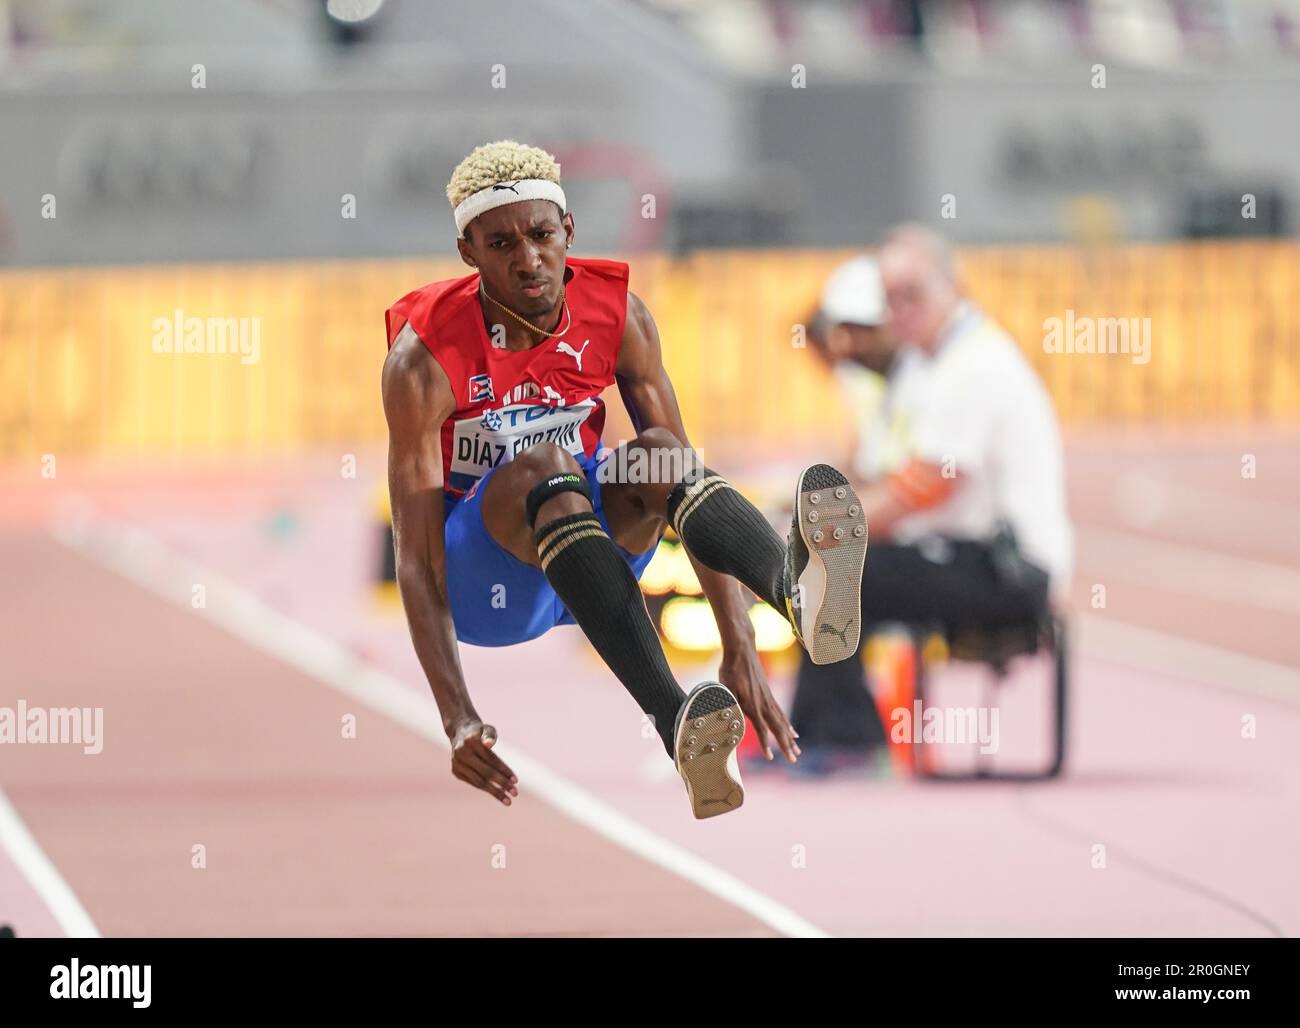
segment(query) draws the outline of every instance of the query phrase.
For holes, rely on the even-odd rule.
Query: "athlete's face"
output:
[[[528,200],[504,205],[485,212],[467,225],[467,238],[457,241],[463,261],[479,271],[485,287],[491,296],[523,316],[542,316],[557,309],[563,282],[566,252],[573,239],[574,228],[571,214],[561,215],[557,204],[547,200]]]

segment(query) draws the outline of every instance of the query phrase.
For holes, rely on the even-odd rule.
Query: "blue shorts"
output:
[[[556,625],[577,624],[540,569],[522,562],[491,538],[482,518],[482,500],[494,468],[481,478],[474,489],[460,500],[448,505],[445,526],[446,580],[457,640],[477,646],[507,646],[537,638]],[[594,511],[606,533],[610,530],[603,511],[597,469],[603,461],[588,457],[581,463],[592,493]],[[638,580],[655,553],[657,544],[644,554],[631,554],[615,544]]]

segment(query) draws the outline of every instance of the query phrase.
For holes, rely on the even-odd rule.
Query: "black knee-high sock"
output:
[[[535,536],[542,567],[550,583],[607,665],[631,694],[646,715],[650,716],[670,756],[674,753],[673,729],[676,713],[686,698],[668,665],[635,577],[593,512],[584,512],[560,517],[536,528]]]
[[[706,468],[701,473],[689,475],[673,489],[668,498],[667,511],[670,522],[690,553],[709,568],[735,577],[782,614],[786,614],[786,593],[783,574],[786,546],[762,514],[739,492],[714,471]]]

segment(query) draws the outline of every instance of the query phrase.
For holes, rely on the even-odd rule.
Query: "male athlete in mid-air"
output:
[[[400,299],[386,313],[389,349],[383,372],[397,579],[414,645],[452,745],[452,774],[510,806],[518,780],[493,749],[498,734],[476,712],[461,674],[456,641],[493,647],[525,642],[560,624],[577,624],[654,725],[684,781],[697,819],[740,807],[744,797],[735,752],[749,718],[767,759],[773,759],[770,736],[792,763],[799,754],[795,733],[765,683],[738,580],[785,616],[816,664],[849,658],[858,646],[860,585],[868,537],[860,503],[843,475],[827,465],[813,465],[800,475],[788,546],[744,496],[693,458],[650,312],[628,288],[627,264],[566,256],[575,235],[553,156],[536,148],[505,140],[479,147],[458,165],[448,186],[462,259],[475,274],[423,286]],[[718,682],[705,682],[684,694],[669,668],[637,583],[669,522],[690,556],[719,627],[723,650]],[[602,391],[616,380],[637,438],[601,458]],[[614,468],[679,468],[672,481],[639,481],[646,475],[610,475],[602,460],[615,460]]]

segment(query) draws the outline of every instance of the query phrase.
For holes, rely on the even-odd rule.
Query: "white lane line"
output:
[[[100,934],[87,911],[23,822],[7,796],[0,789],[0,846],[35,891],[66,936],[76,938],[99,938]]]
[[[1214,552],[1207,548],[1147,538],[1119,531],[1081,526],[1077,528],[1080,563],[1090,576],[1142,582],[1154,587],[1205,598],[1300,616],[1300,571],[1257,560]]]
[[[1289,666],[1146,628],[1094,615],[1079,615],[1075,620],[1079,634],[1079,649],[1089,656],[1109,660],[1139,669],[1168,674],[1196,683],[1255,695],[1282,702],[1300,705],[1300,668]]]
[[[418,692],[386,673],[363,662],[334,641],[278,611],[209,568],[169,549],[160,541],[133,528],[107,532],[81,521],[60,523],[52,533],[60,542],[167,600],[209,620],[244,641],[380,713],[443,749],[449,747],[432,697]],[[648,829],[569,780],[513,747],[501,744],[501,755],[528,785],[531,792],[573,820],[619,846],[715,895],[784,935],[795,937],[829,937],[827,933],[790,909],[718,867]],[[190,590],[198,582],[206,587],[205,608],[193,609]]]

